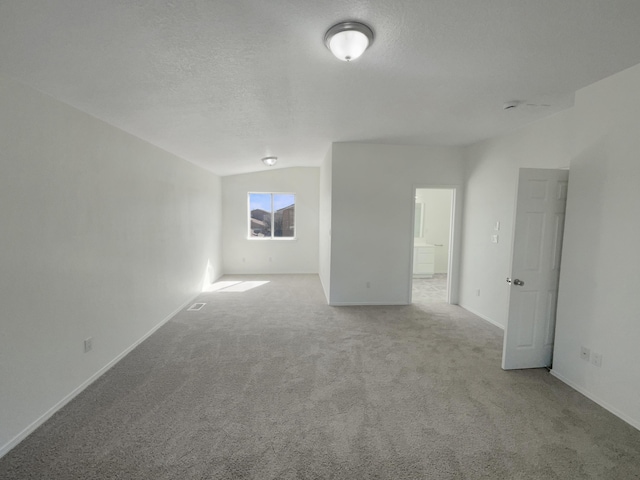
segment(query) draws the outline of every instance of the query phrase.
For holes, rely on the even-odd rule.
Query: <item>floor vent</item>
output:
[[[207,303],[195,303],[186,310],[188,311],[198,311],[202,309],[206,304]]]

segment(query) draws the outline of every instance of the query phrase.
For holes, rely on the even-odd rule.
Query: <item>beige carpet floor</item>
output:
[[[225,281],[261,280],[264,284],[237,283],[226,289],[200,295],[198,301],[207,303],[199,312],[182,311],[8,454],[0,460],[0,479],[536,479],[640,479],[640,432],[551,376],[545,369],[503,372],[500,367],[502,331],[458,307],[434,303],[395,307],[327,307],[317,276],[286,275],[264,277],[226,277]]]
[[[447,274],[436,274],[430,278],[414,278],[412,286],[412,300],[414,304],[442,303],[447,301]]]

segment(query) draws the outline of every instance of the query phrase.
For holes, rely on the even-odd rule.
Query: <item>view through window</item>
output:
[[[249,211],[249,238],[256,238],[273,239],[284,238],[295,238],[295,194],[289,193],[248,193]]]

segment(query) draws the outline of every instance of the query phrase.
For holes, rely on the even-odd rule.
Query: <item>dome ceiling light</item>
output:
[[[261,159],[262,162],[267,166],[274,166],[277,162],[277,157],[275,156],[269,156]]]
[[[326,32],[324,40],[327,47],[338,59],[349,62],[356,59],[361,56],[368,47],[373,43],[374,37],[372,29],[366,25],[358,22],[347,21],[337,24],[332,27]]]

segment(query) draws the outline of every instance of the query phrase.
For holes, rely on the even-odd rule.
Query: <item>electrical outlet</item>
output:
[[[602,365],[602,354],[595,352],[594,351],[591,357],[591,362],[594,366],[599,367],[603,366]]]
[[[491,242],[494,243],[498,243],[499,241],[499,236],[497,235],[492,235],[491,238]]]
[[[84,353],[86,353],[92,350],[92,337],[88,337],[88,338],[84,340]]]
[[[589,361],[590,359],[590,349],[584,346],[582,346],[580,352],[580,358],[584,360]]]

